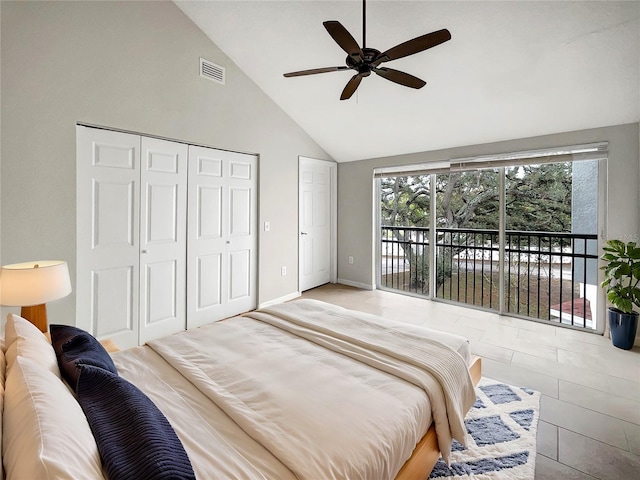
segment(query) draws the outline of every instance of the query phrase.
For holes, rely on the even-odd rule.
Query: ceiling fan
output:
[[[353,37],[339,21],[324,21],[323,25],[334,40],[347,54],[345,66],[328,67],[285,73],[283,77],[292,77],[347,70],[351,69],[357,72],[348,82],[342,92],[340,100],[349,99],[357,89],[362,79],[373,72],[386,79],[401,85],[417,89],[422,88],[426,82],[410,74],[393,69],[379,66],[383,63],[408,56],[428,49],[443,43],[451,39],[451,33],[446,29],[438,30],[412,39],[395,46],[383,52],[375,49],[366,47],[366,0],[363,0],[363,40],[361,48]]]

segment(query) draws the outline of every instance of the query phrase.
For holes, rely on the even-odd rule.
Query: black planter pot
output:
[[[608,312],[609,323],[611,338],[613,345],[619,348],[627,350],[632,349],[637,330],[639,314],[634,312],[627,314],[614,307],[609,307]]]

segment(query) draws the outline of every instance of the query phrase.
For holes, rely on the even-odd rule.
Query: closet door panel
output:
[[[177,311],[178,297],[179,292],[177,286],[178,280],[177,263],[174,259],[161,262],[147,263],[145,271],[140,274],[145,276],[144,281],[147,285],[147,295],[141,300],[147,303],[144,310],[146,315],[143,319],[145,325],[151,325],[160,322],[165,322],[170,321],[179,316]]]
[[[192,328],[256,308],[257,297],[255,289],[256,280],[257,234],[255,225],[257,208],[256,196],[257,180],[256,174],[257,160],[255,156],[240,154],[202,147],[190,146],[189,151],[188,237],[187,290],[187,326]]]
[[[226,276],[230,289],[226,302],[226,316],[232,316],[257,308],[257,294],[256,290],[257,280],[257,158],[252,155],[243,154],[232,152],[226,152],[229,168],[227,196],[228,200],[228,239],[226,245]]]
[[[201,255],[196,258],[197,268],[195,280],[196,290],[196,310],[201,311],[222,305],[222,273],[221,269],[222,263],[222,254],[217,254]]]
[[[147,183],[145,204],[147,209],[145,217],[147,220],[145,227],[144,237],[146,246],[157,245],[164,245],[169,244],[174,245],[179,242],[178,233],[180,229],[178,223],[180,215],[179,209],[180,205],[178,187],[180,186],[176,184],[155,184]]]
[[[235,238],[240,237],[247,237],[251,235],[251,220],[251,189],[246,187],[243,188],[235,187],[230,188],[229,202],[230,206],[229,217],[229,237]]]
[[[224,247],[224,240],[222,236],[222,186],[218,184],[220,176],[214,176],[213,179],[203,179],[201,176],[198,182],[208,182],[204,185],[200,184],[195,186],[197,190],[196,222],[195,227],[197,231],[196,244],[193,251],[195,257],[191,260],[197,263],[195,275],[194,292],[197,296],[195,303],[196,310],[204,319],[206,314],[211,314],[222,309],[223,282],[222,277],[222,251]]]
[[[186,302],[185,298],[186,286],[186,208],[188,147],[184,144],[145,137],[141,137],[141,167],[140,270],[140,343],[183,330],[186,326]]]
[[[228,301],[231,306],[233,303],[245,299],[251,295],[251,289],[249,284],[251,263],[251,254],[250,250],[240,250],[238,251],[233,251],[229,253],[229,277],[228,281],[230,286]]]
[[[95,335],[99,338],[115,338],[132,332],[137,316],[134,311],[134,306],[138,304],[133,294],[137,295],[137,289],[133,283],[135,269],[131,265],[117,268],[108,268],[92,271],[91,296],[94,300],[92,321],[95,325]]]
[[[138,185],[133,181],[121,181],[105,179],[95,179],[93,183],[93,204],[92,245],[93,249],[110,248],[121,246],[126,248],[134,246],[134,222],[136,216],[134,212],[134,189]]]
[[[211,240],[213,241],[222,239],[222,185],[197,185],[197,203],[196,208],[197,235],[199,240]]]
[[[88,331],[100,339],[111,337],[122,349],[138,345],[139,309],[138,297],[139,269],[139,216],[140,136],[80,126],[77,126],[77,260],[76,283],[76,325]]]
[[[227,296],[228,284],[223,276],[224,262],[226,213],[225,208],[225,163],[218,150],[190,145],[189,150],[188,204],[187,289],[187,328],[193,328],[225,317],[224,300]]]

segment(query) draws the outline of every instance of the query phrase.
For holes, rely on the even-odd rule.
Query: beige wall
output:
[[[373,169],[377,167],[410,164],[489,154],[510,152],[604,141],[609,141],[609,151],[607,173],[608,185],[606,223],[606,237],[640,241],[640,195],[639,142],[640,124],[633,124],[608,127],[486,144],[338,164],[338,277],[342,282],[369,288],[374,285],[374,242],[375,238]],[[349,264],[347,258],[354,255],[354,264]]]
[[[259,221],[271,221],[271,232],[261,232],[259,243],[259,303],[297,292],[297,167],[299,155],[328,159],[327,155],[238,68],[171,2],[1,2],[1,208],[2,230],[0,254],[3,264],[38,259],[67,259],[75,287],[76,226],[75,122],[99,125],[260,155],[260,178]],[[74,295],[48,305],[51,321],[73,324],[76,312]],[[220,85],[197,76],[200,56],[226,67],[226,85]],[[280,266],[287,265],[288,276],[280,277]]]

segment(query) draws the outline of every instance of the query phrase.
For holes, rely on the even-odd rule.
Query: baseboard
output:
[[[349,280],[338,278],[337,283],[362,289],[369,290],[375,290],[375,289],[374,285],[361,283],[360,282],[356,282]]]
[[[263,308],[269,306],[286,302],[292,300],[301,296],[301,293],[298,291],[287,295],[262,303],[258,305],[258,308]]]

